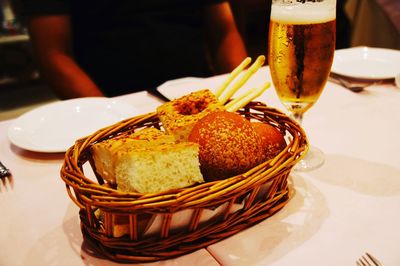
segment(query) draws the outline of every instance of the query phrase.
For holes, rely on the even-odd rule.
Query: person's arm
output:
[[[27,23],[35,55],[41,71],[41,74],[59,97],[63,99],[94,96],[104,96],[102,92],[90,78],[78,65],[74,59],[71,46],[72,40],[72,34],[69,16],[63,15],[53,15],[49,16],[37,16],[28,18]]]
[[[222,2],[220,3],[211,5],[207,7],[205,11],[206,13],[207,28],[209,35],[211,55],[211,59],[215,70],[219,73],[226,73],[231,71],[243,61],[247,56],[245,45],[237,29],[232,11],[229,2]]]

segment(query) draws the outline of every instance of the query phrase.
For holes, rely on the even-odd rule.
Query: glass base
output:
[[[319,149],[315,147],[311,146],[308,151],[302,159],[294,166],[294,170],[297,171],[301,171],[305,172],[306,171],[310,171],[318,168],[322,166],[325,160],[325,157],[323,152]]]

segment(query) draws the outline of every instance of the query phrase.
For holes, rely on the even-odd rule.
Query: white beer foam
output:
[[[335,1],[326,1],[328,2],[314,3],[297,3],[293,5],[283,4],[273,4],[271,8],[271,20],[278,22],[288,23],[295,24],[307,24],[322,23],[330,21],[335,20],[336,16],[336,10]]]

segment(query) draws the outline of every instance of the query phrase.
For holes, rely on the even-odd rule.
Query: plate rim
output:
[[[344,53],[358,53],[361,51],[366,51],[370,53],[375,53],[380,52],[378,53],[392,54],[398,56],[400,60],[400,50],[398,50],[387,48],[380,47],[360,46],[355,46],[357,47],[353,47],[340,49],[335,50],[335,56],[332,64],[331,71],[332,73],[350,78],[368,80],[385,80],[394,79],[394,78],[396,74],[392,75],[392,74],[376,76],[364,75],[357,75],[344,73],[343,71],[339,71],[336,69],[334,69],[335,63],[335,58],[337,53],[341,54]]]
[[[75,104],[88,102],[95,103],[95,102],[107,104],[108,103],[112,103],[114,107],[122,103],[124,107],[132,108],[133,112],[135,109],[134,105],[128,103],[117,99],[105,97],[82,97],[80,98],[75,98],[71,99],[52,102],[38,107],[26,112],[22,114],[18,117],[14,119],[8,127],[7,134],[8,140],[14,145],[25,150],[34,152],[47,153],[64,153],[69,147],[62,148],[46,147],[27,145],[27,143],[22,143],[16,138],[14,134],[16,126],[24,119],[37,113],[44,112],[42,111],[56,106],[60,106],[55,108],[62,108],[67,106],[71,106]]]

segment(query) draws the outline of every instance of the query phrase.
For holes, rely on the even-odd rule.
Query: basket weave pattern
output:
[[[89,163],[95,173],[89,150],[92,144],[127,132],[131,132],[144,127],[163,128],[155,113],[134,117],[102,129],[87,137],[78,140],[65,154],[65,160],[61,170],[61,177],[66,185],[68,195],[80,209],[81,226],[84,237],[98,252],[112,260],[123,262],[147,262],[171,258],[195,251],[226,238],[269,217],[284,207],[290,198],[288,176],[292,168],[308,148],[308,143],[304,132],[301,127],[283,113],[258,102],[252,102],[238,112],[251,121],[258,121],[270,124],[280,129],[289,141],[286,149],[274,158],[259,165],[243,174],[219,181],[208,182],[191,187],[155,194],[125,193],[109,187],[100,176],[96,175],[97,182],[85,176],[83,169],[84,164]],[[121,237],[113,237],[114,221],[119,217],[124,217],[127,222],[128,233]],[[144,234],[144,227],[151,225],[154,220],[148,217],[157,217],[160,225],[156,232],[148,235]],[[174,216],[185,212],[188,216],[186,224],[179,227],[173,227]],[[102,218],[95,214],[99,209],[102,213]],[[205,218],[205,214],[215,211],[214,214]]]

